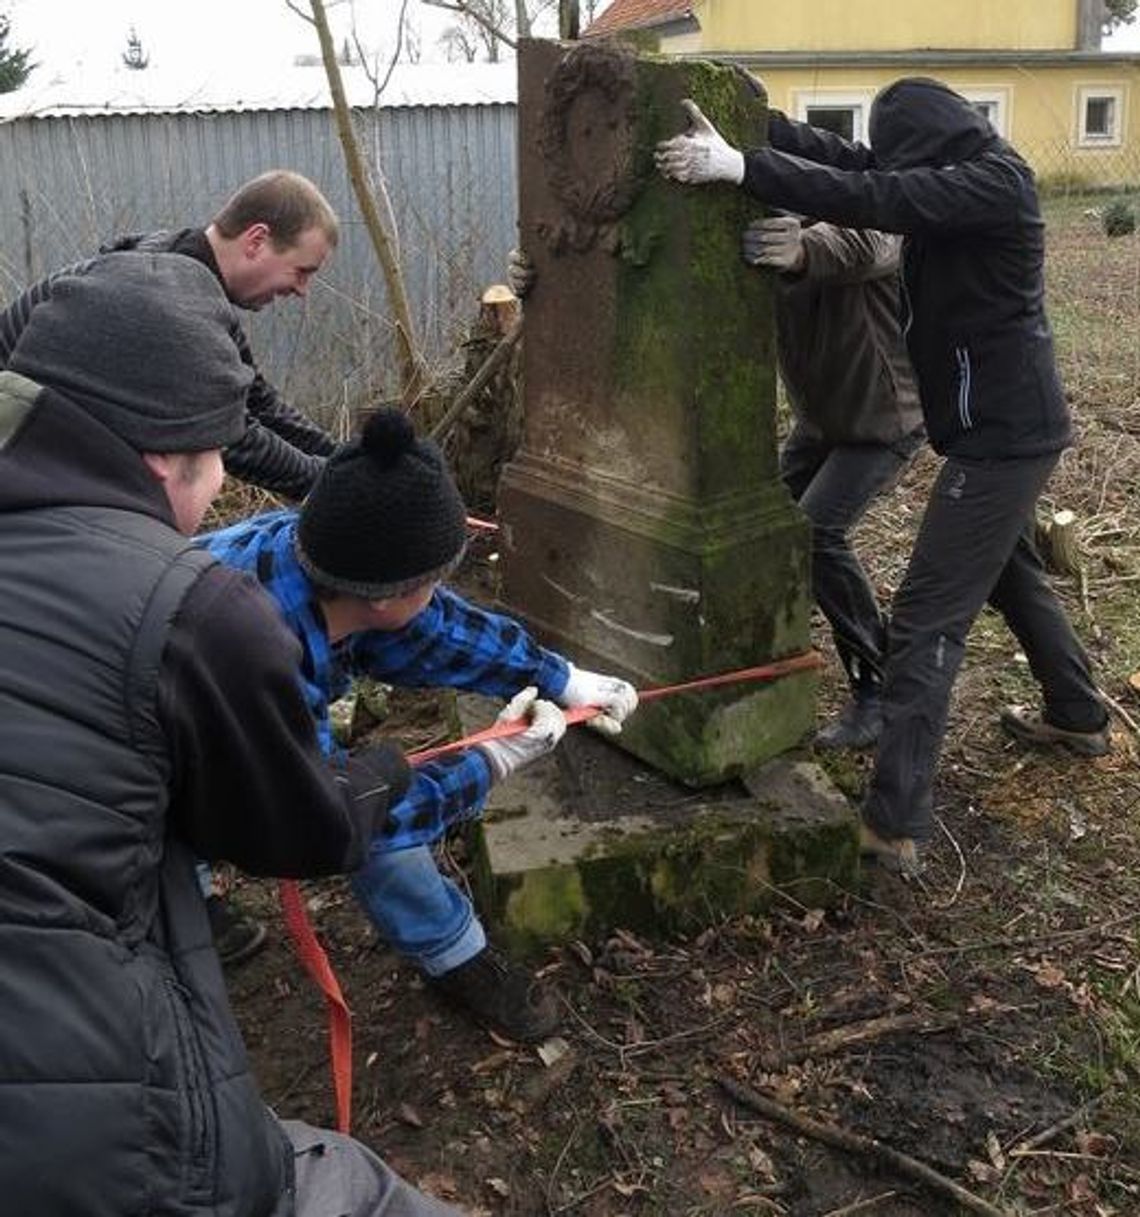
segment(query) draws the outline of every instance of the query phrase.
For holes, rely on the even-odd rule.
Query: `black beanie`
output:
[[[49,295],[34,307],[8,362],[8,368],[66,396],[139,452],[180,453],[227,447],[241,438],[245,430],[245,399],[254,372],[241,359],[234,337],[237,320],[218,280],[203,264],[181,254],[121,252],[102,256],[51,279]]]
[[[402,595],[430,581],[444,578],[458,566],[466,544],[466,510],[440,449],[430,440],[418,439],[408,418],[398,409],[384,408],[371,415],[360,437],[338,450],[330,459],[302,507],[297,532],[297,552],[300,563],[314,582],[325,589],[370,599],[383,599]]]

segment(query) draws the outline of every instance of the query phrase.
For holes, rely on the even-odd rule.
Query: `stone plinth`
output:
[[[803,905],[823,907],[857,882],[858,852],[854,819],[846,802],[814,764],[780,758],[747,777],[754,794],[733,781],[713,791],[696,792],[674,783],[580,727],[570,731],[555,754],[523,770],[492,792],[483,823],[476,828],[475,887],[479,908],[495,927],[495,935],[517,952],[578,938],[595,943],[619,927],[654,937],[697,930],[724,918],[767,909],[784,891]]]
[[[731,142],[751,147],[764,141],[765,111],[729,68],[696,61],[671,64],[593,44],[524,43],[520,56],[520,237],[537,270],[536,286],[526,302],[524,352],[525,433],[519,457],[507,470],[500,490],[503,601],[550,644],[590,668],[621,672],[642,689],[751,666],[807,648],[809,603],[808,530],[776,476],[773,304],[766,277],[743,265],[739,248],[742,229],[760,210],[736,187],[684,188],[661,179],[653,167],[653,147],[685,124],[680,99],[693,96]],[[622,737],[625,748],[681,781],[700,786],[742,774],[794,744],[812,726],[815,674],[804,673],[773,684],[663,700],[640,710]]]

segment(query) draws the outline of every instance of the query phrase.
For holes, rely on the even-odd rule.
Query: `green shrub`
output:
[[[1110,202],[1103,210],[1101,215],[1102,225],[1107,236],[1114,237],[1131,234],[1136,230],[1136,214],[1133,205],[1121,197]]]

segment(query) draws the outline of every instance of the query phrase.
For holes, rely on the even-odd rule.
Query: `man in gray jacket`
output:
[[[874,498],[894,484],[924,439],[918,395],[899,324],[898,272],[901,239],[891,234],[802,221],[797,215],[781,214],[753,222],[744,233],[744,257],[750,264],[777,270],[776,307],[778,364],[795,421],[779,457],[783,481],[812,524],[812,576],[814,597],[832,629],[838,655],[848,677],[851,695],[839,718],[818,732],[816,746],[866,748],[876,743],[882,727],[881,690],[885,659],[886,623],[873,589],[847,537]]]
[[[345,1136],[276,1118],[258,1094],[231,1010],[195,869],[195,857],[228,859],[255,874],[301,877],[355,870],[409,774],[397,750],[379,744],[334,774],[323,759],[296,674],[296,646],[258,586],[187,543],[222,481],[221,450],[242,437],[250,373],[232,339],[233,313],[214,275],[189,257],[110,254],[56,281],[51,298],[36,309],[0,375],[0,837],[0,1191],[6,1213],[119,1217],[126,1212],[211,1217],[441,1217],[455,1212],[403,1183],[371,1150]]]

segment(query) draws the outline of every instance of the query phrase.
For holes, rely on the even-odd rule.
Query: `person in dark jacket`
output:
[[[35,310],[0,377],[0,918],[0,1194],[9,1213],[114,1216],[144,1212],[206,1217],[431,1217],[455,1212],[401,1182],[374,1153],[347,1137],[274,1117],[259,1096],[229,1004],[195,870],[195,857],[228,858],[254,874],[305,877],[355,870],[409,774],[398,751],[381,744],[335,775],[324,762],[296,674],[297,648],[257,584],[188,545],[222,479],[221,450],[241,438],[251,372],[232,341],[233,312],[215,278],[190,258],[133,254],[111,254],[57,280],[50,299]]]
[[[774,114],[769,127],[771,146],[743,153],[729,146],[690,100],[691,131],[658,145],[659,170],[682,182],[732,181],[767,203],[851,227],[871,227],[903,235],[904,332],[917,380],[930,443],[945,460],[933,488],[908,569],[892,607],[883,695],[884,727],[862,813],[864,850],[907,873],[919,869],[919,848],[932,832],[932,784],[953,685],[971,624],[987,601],[1004,615],[1044,692],[1041,716],[1006,711],[1001,721],[1014,735],[1033,743],[1062,745],[1081,755],[1100,755],[1109,748],[1108,720],[1083,651],[1047,579],[1031,539],[1034,503],[1072,434],[1068,409],[1056,370],[1051,332],[1044,308],[1044,229],[1032,170],[968,101],[937,80],[907,77],[882,90],[871,107],[870,148]]]
[[[338,243],[339,225],[331,206],[313,183],[299,174],[278,169],[258,176],[239,188],[206,227],[117,237],[103,246],[99,253],[129,251],[177,253],[204,264],[220,282],[231,302],[243,310],[258,311],[279,297],[306,296],[312,280]],[[322,427],[288,404],[258,370],[243,327],[235,323],[232,336],[241,358],[253,373],[246,399],[247,427],[241,438],[224,452],[225,466],[230,475],[290,500],[303,500],[337,442]],[[4,367],[34,308],[50,296],[55,279],[78,268],[72,266],[30,287],[0,314],[0,368]]]
[[[755,221],[744,231],[743,250],[747,263],[776,270],[777,357],[795,423],[779,454],[782,480],[812,524],[812,580],[814,597],[830,626],[852,693],[838,718],[816,733],[817,748],[865,748],[875,744],[882,729],[881,693],[886,649],[886,620],[848,535],[873,500],[896,482],[925,438],[918,397],[898,318],[899,238],[894,234],[808,222],[793,214],[779,214]]]

